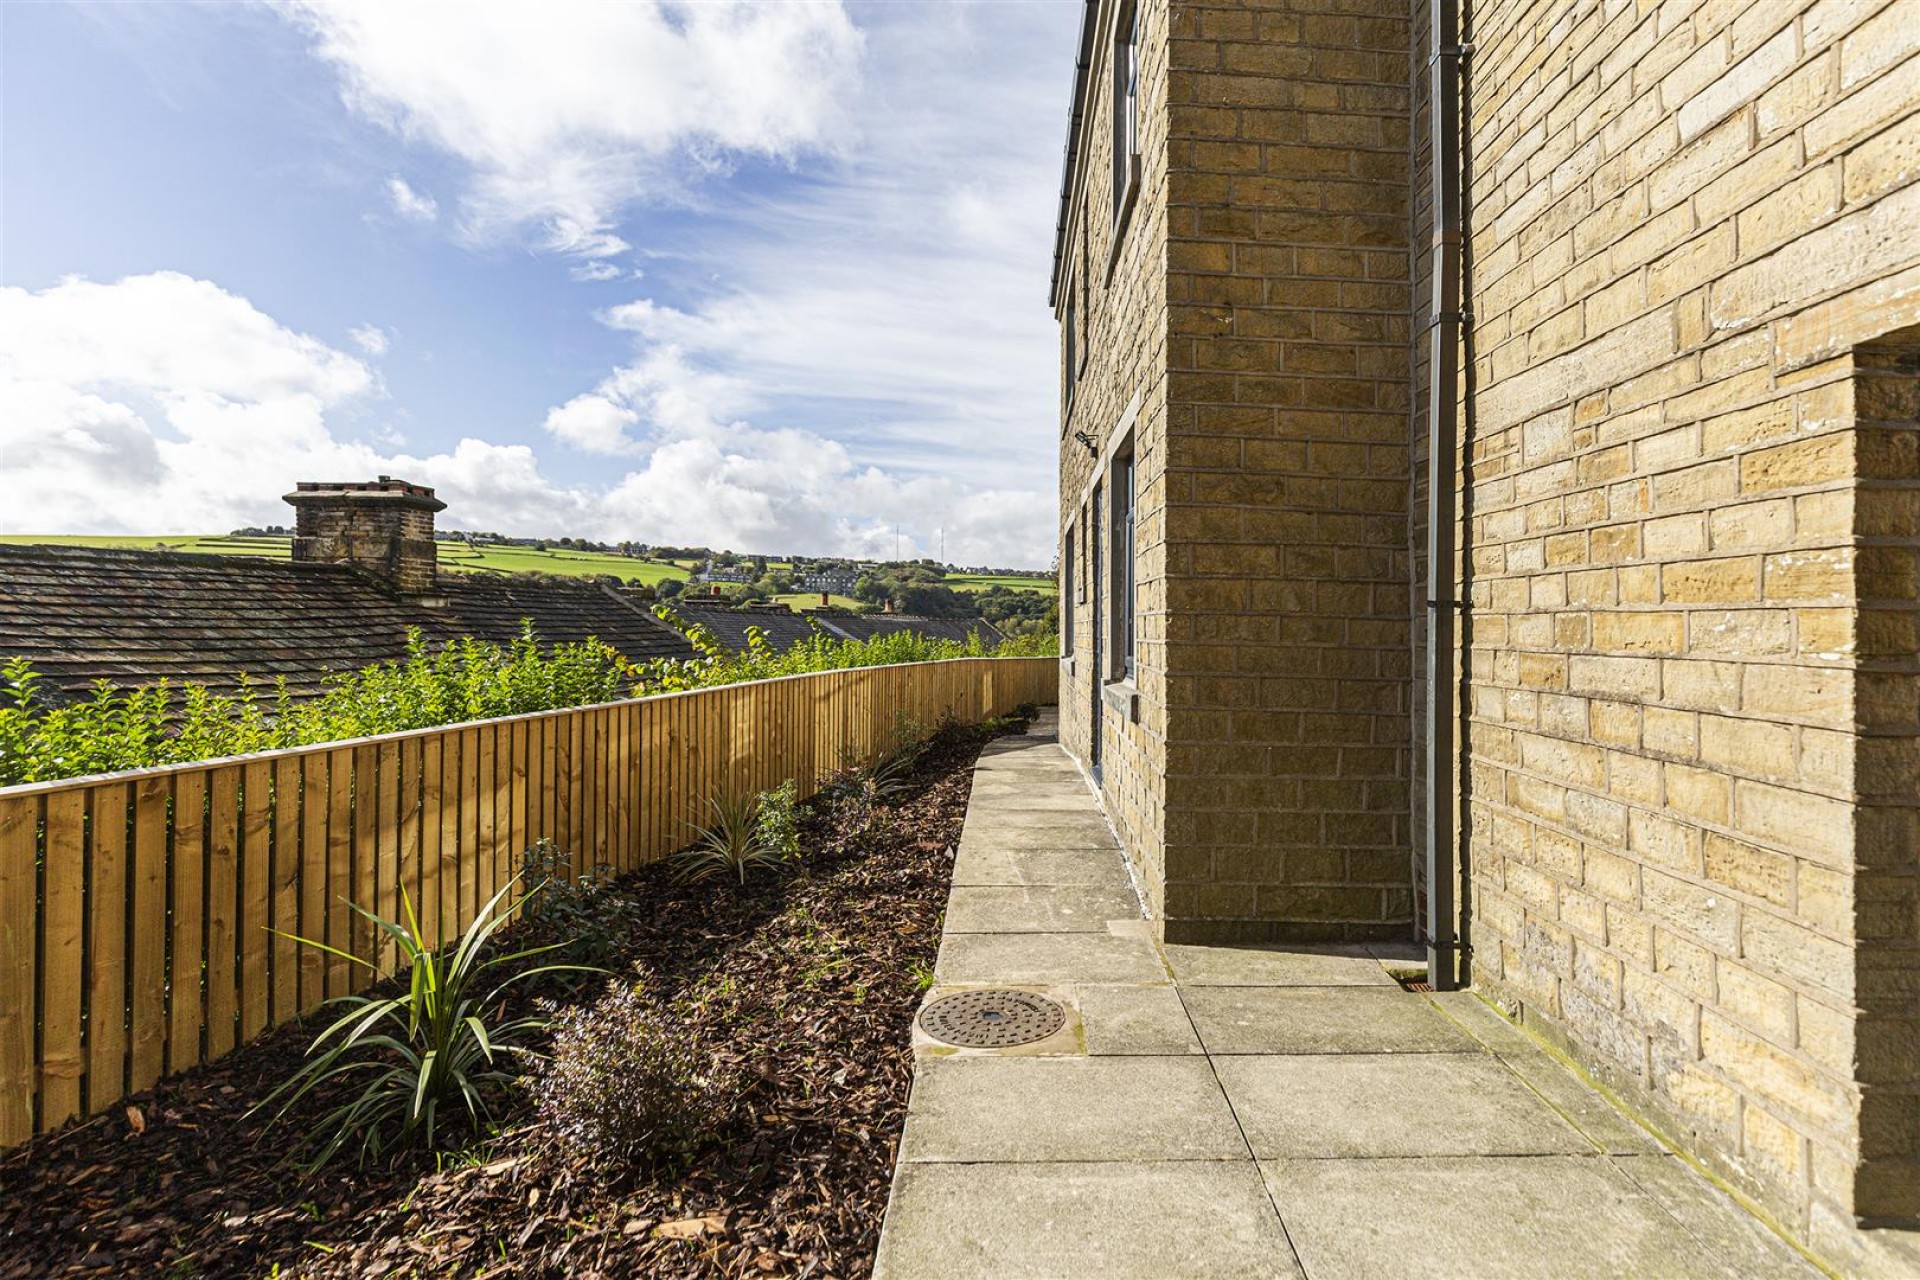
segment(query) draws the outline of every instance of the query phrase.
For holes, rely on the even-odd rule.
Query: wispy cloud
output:
[[[439,210],[437,201],[430,195],[416,191],[407,181],[397,175],[387,178],[386,191],[391,208],[403,220],[420,223],[430,223],[438,218]]]
[[[538,8],[490,0],[452,7],[377,0],[286,0],[278,9],[310,34],[316,54],[339,70],[348,107],[402,136],[465,160],[474,180],[461,201],[464,226],[481,239],[530,228],[535,244],[561,252],[604,257],[627,248],[614,230],[622,209],[638,200],[671,199],[687,173],[723,166],[738,154],[783,158],[827,146],[843,130],[845,90],[856,76],[863,40],[842,5],[828,0],[793,0],[778,4],[709,0],[701,3],[551,4]]]
[[[348,332],[349,339],[366,355],[377,358],[385,355],[390,348],[390,335],[379,326],[368,323],[352,327]]]

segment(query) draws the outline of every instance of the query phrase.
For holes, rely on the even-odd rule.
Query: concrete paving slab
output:
[[[1250,986],[1348,985],[1398,986],[1390,974],[1364,947],[1239,947],[1184,945],[1169,945],[1164,949],[1177,978],[1187,986],[1233,985]]]
[[[1658,1203],[1736,1275],[1815,1278],[1822,1274],[1805,1256],[1677,1156],[1664,1151],[1657,1154],[1614,1156],[1611,1166]]]
[[[1201,1045],[1178,993],[1170,986],[1108,985],[1083,985],[1076,990],[1085,1035],[1086,1051],[1094,1055],[1125,1055],[1200,1054]]]
[[[1627,1117],[1565,1065],[1552,1057],[1543,1047],[1471,992],[1434,993],[1433,1002],[1567,1117],[1603,1150],[1616,1154],[1653,1153],[1665,1150],[1649,1131]]]
[[[1262,1168],[1303,1265],[1313,1280],[1457,1277],[1524,1280],[1615,1280],[1622,1277],[1698,1278],[1766,1274],[1741,1271],[1705,1247],[1653,1199],[1613,1170],[1603,1156],[1263,1161]]]
[[[1595,1152],[1594,1146],[1489,1054],[1474,1053],[1258,1056],[1218,1056],[1211,1059],[1255,1154],[1259,1158],[1367,1158],[1468,1155],[1532,1155]]]
[[[936,964],[937,977],[944,983],[1065,984],[1106,983],[1155,983],[1167,981],[1167,974],[1152,947],[1145,939],[1092,933],[1002,934],[949,934],[944,937]]]
[[[1480,1047],[1464,1030],[1421,996],[1395,987],[1193,987],[1183,993],[1187,1009],[1209,1054],[1431,1053],[1472,1051]]]
[[[1301,1273],[1252,1162],[1180,1162],[1141,1164],[1049,1163],[960,1166],[929,1164],[902,1165],[895,1183],[874,1274],[877,1280],[1101,1277],[1105,1280],[1207,1280],[1217,1277],[1298,1277]]]
[[[975,807],[963,824],[963,835],[978,839],[989,836],[1045,835],[1056,841],[1087,837],[1087,842],[1115,845],[1113,833],[1102,816],[1087,806],[1076,806],[1066,809],[1022,809],[995,804],[990,815]]]
[[[1245,1159],[1248,1150],[1206,1059],[1168,1056],[1131,1057],[974,1057],[919,1059],[900,1156],[904,1161],[1140,1161]]]
[[[963,840],[957,852],[952,882],[957,886],[997,885],[1008,886],[1050,885],[1065,886],[1096,886],[1131,892],[1131,884],[1119,855],[1111,846],[1088,844],[1037,844],[1024,847],[1013,843],[971,843]]]
[[[1109,885],[990,886],[956,885],[949,895],[945,928],[950,933],[1078,932],[1105,933],[1108,919],[1141,919],[1141,910],[1131,890]]]

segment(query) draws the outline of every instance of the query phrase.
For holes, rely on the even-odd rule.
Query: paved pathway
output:
[[[1043,722],[1028,737],[997,742],[981,759],[959,853],[933,996],[984,984],[1040,990],[1069,1007],[1068,1025],[1041,1044],[1003,1051],[956,1050],[920,1036],[911,1105],[877,1264],[881,1280],[963,1277],[1422,1277],[1818,1276],[1800,1256],[1471,995],[1424,996],[1402,989],[1392,972],[1416,967],[1411,950],[1160,947],[1151,938],[1117,847],[1082,778]]]

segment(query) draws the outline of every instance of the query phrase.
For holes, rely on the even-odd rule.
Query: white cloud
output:
[[[377,358],[385,355],[390,347],[390,335],[377,325],[367,323],[353,327],[348,330],[348,337],[366,355]]]
[[[244,298],[180,273],[160,272],[105,284],[71,278],[42,291],[0,287],[0,465],[14,497],[0,508],[0,527],[19,532],[217,532],[243,524],[284,522],[289,511],[278,499],[296,480],[395,473],[447,486],[450,501],[485,509],[504,523],[548,523],[579,503],[539,477],[530,449],[463,439],[451,453],[419,457],[391,454],[338,434],[337,423],[365,413],[383,397],[377,378],[360,360],[279,324]]]
[[[363,360],[280,324],[245,298],[184,274],[161,272],[103,284],[74,278],[40,291],[0,286],[0,472],[8,477],[11,501],[0,505],[0,532],[199,533],[288,520],[281,497],[297,480],[394,474],[435,486],[448,504],[447,525],[533,535],[707,543],[741,549],[892,554],[894,524],[904,524],[909,554],[931,551],[935,530],[946,528],[950,554],[1010,564],[1030,559],[1006,515],[1027,505],[1030,495],[999,495],[938,478],[900,476],[856,461],[844,446],[805,430],[755,428],[739,416],[753,403],[740,382],[690,365],[672,346],[653,349],[548,415],[546,429],[561,442],[629,460],[598,484],[562,485],[545,474],[531,445],[462,438],[442,453],[408,454],[379,417],[386,392]]]
[[[861,5],[858,26],[838,3],[674,3],[445,6],[365,0],[281,0],[276,7],[306,32],[316,55],[337,71],[349,110],[464,167],[459,206],[444,221],[472,244],[511,239],[568,258],[571,279],[609,284],[629,252],[650,261],[650,294],[604,313],[608,324],[632,332],[635,353],[545,415],[548,441],[639,467],[595,510],[686,541],[659,513],[686,515],[694,479],[721,487],[700,517],[749,529],[788,519],[774,546],[804,548],[804,537],[891,543],[896,519],[926,546],[943,527],[954,559],[1042,563],[1053,549],[1057,333],[1044,304],[1078,5]],[[782,456],[788,427],[845,464],[794,476],[754,460]]]
[[[627,247],[613,229],[621,206],[641,197],[672,198],[681,161],[722,168],[732,154],[787,159],[804,150],[828,146],[844,127],[844,92],[856,77],[863,40],[840,3],[820,0],[767,4],[714,0],[698,3],[552,4],[535,9],[501,0],[450,6],[377,0],[286,0],[277,7],[310,35],[317,55],[338,69],[348,107],[401,136],[462,158],[473,170],[473,184],[462,200],[466,230],[482,238],[529,226],[543,248],[597,258]]]
[[[437,201],[430,195],[417,191],[402,178],[396,175],[387,179],[386,190],[393,212],[405,221],[428,223],[436,220],[439,212]]]
[[[619,279],[629,274],[609,261],[590,261],[575,266],[569,269],[569,278],[576,282],[605,282]]]

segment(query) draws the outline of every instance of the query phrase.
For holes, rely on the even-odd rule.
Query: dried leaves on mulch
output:
[[[870,1272],[911,1077],[910,1022],[938,944],[939,924],[981,734],[946,729],[920,761],[913,791],[857,831],[845,811],[817,810],[805,824],[808,859],[800,875],[752,881],[744,891],[719,883],[678,887],[655,865],[613,886],[625,928],[616,968],[679,1000],[691,1035],[730,1061],[741,1087],[730,1120],[685,1170],[672,1174],[570,1156],[540,1125],[523,1091],[508,1101],[500,1131],[457,1151],[363,1169],[348,1159],[309,1179],[280,1162],[286,1136],[244,1113],[298,1065],[312,1027],[288,1026],[215,1063],[169,1079],[125,1105],[0,1158],[0,1277],[113,1275],[365,1277],[859,1276]]]

